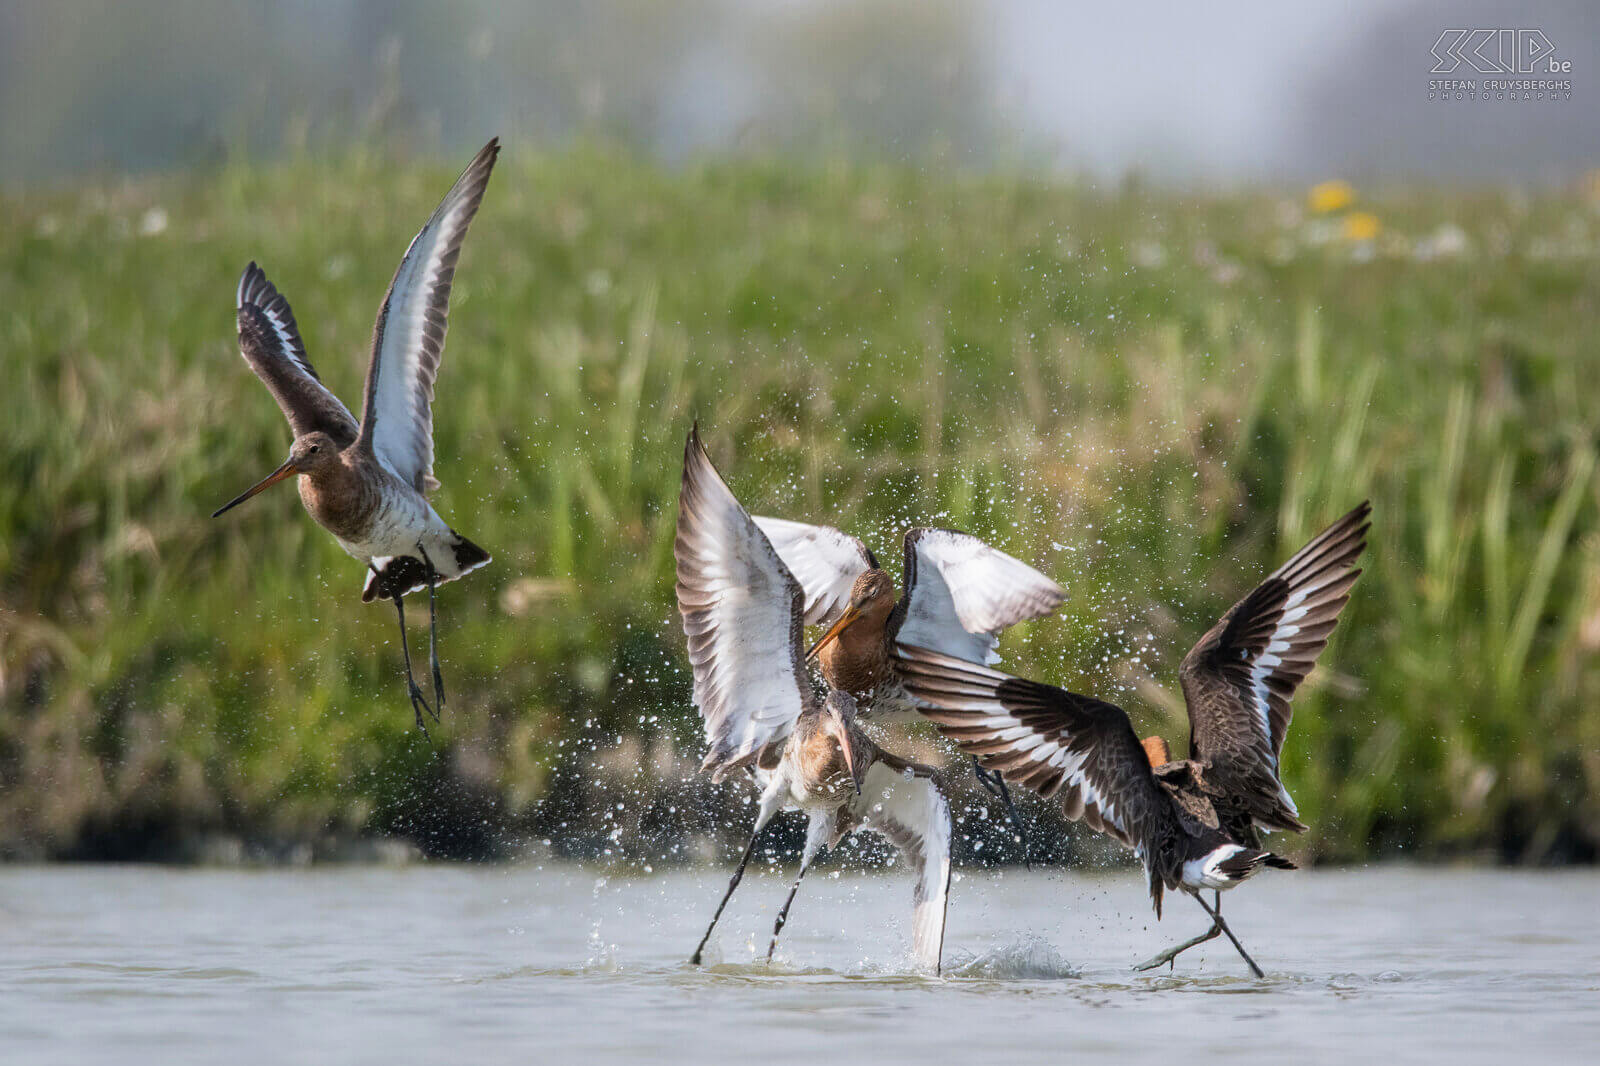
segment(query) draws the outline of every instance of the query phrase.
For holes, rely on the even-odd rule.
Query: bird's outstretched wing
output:
[[[735,769],[755,762],[770,748],[786,738],[813,697],[803,661],[802,589],[766,538],[717,473],[694,428],[686,443],[675,547],[678,602],[692,666],[694,699],[701,713],[710,749],[702,765],[719,781]]]
[[[999,662],[995,651],[1001,631],[1014,624],[1051,613],[1063,602],[1066,593],[1054,582],[1030,566],[971,535],[947,529],[918,528],[906,534],[904,586],[896,614],[901,618],[894,636],[898,641],[977,663]]]
[[[848,605],[853,582],[864,572],[879,565],[873,553],[858,539],[830,526],[814,525],[766,516],[755,516],[754,520],[805,591],[805,623],[811,625],[832,625]]]
[[[361,436],[374,455],[404,482],[425,493],[438,486],[432,475],[433,451],[431,405],[446,335],[449,300],[456,266],[466,232],[480,205],[500,148],[496,137],[479,152],[408,247],[377,315],[367,376]]]
[[[1195,644],[1179,669],[1191,727],[1191,757],[1208,763],[1207,779],[1228,794],[1244,798],[1250,812],[1267,828],[1302,829],[1294,805],[1279,779],[1279,758],[1290,721],[1292,695],[1317,662],[1360,571],[1354,564],[1365,547],[1371,504],[1363,502],[1323,531],[1233,607]]]
[[[951,818],[947,801],[931,778],[908,768],[900,771],[884,761],[877,761],[867,770],[860,795],[852,798],[851,814],[893,843],[914,875],[913,954],[919,966],[936,973],[940,972],[950,873]]]
[[[1014,676],[927,649],[900,645],[904,679],[912,695],[927,706],[921,712],[966,753],[975,756],[985,768],[1001,772],[1007,780],[1048,797],[1060,797],[1066,815],[1143,852],[1170,823],[1173,813],[1124,710],[1112,704]]]
[[[273,395],[296,436],[316,431],[327,433],[340,448],[346,447],[355,440],[360,427],[348,409],[322,382],[308,358],[291,307],[254,261],[242,273],[236,292],[237,323],[241,355]]]

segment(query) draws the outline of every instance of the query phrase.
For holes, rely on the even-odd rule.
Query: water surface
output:
[[[1255,981],[1223,939],[1182,957],[1173,974],[1133,974],[1131,964],[1202,929],[1207,919],[1191,900],[1170,897],[1165,920],[1155,923],[1135,873],[957,871],[947,937],[948,976],[936,980],[907,970],[910,884],[902,871],[820,871],[805,882],[773,967],[759,961],[787,882],[782,870],[749,875],[730,906],[705,971],[685,966],[729,872],[714,868],[624,877],[568,866],[420,866],[251,871],[108,867],[0,868],[0,1063],[510,1063],[739,1062],[1060,1062],[1084,1055],[1170,1064],[1174,1054],[1235,1062],[1422,1061],[1589,1060],[1600,1040],[1600,940],[1595,935],[1600,876],[1595,873],[1385,869],[1267,874],[1225,897],[1225,915],[1268,974]]]

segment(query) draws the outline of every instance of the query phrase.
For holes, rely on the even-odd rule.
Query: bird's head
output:
[[[849,601],[844,611],[829,629],[807,652],[808,661],[815,658],[827,645],[836,640],[848,629],[859,621],[866,620],[879,629],[885,624],[896,603],[896,593],[893,578],[881,568],[872,568],[860,574],[853,584]]]
[[[329,435],[320,431],[312,431],[295,438],[286,461],[271,473],[212,514],[214,518],[251,498],[267,488],[297,474],[308,474],[324,468],[337,460],[339,448]]]
[[[289,460],[295,464],[297,473],[310,473],[337,460],[339,448],[329,435],[320,431],[312,431],[296,438],[291,447]]]

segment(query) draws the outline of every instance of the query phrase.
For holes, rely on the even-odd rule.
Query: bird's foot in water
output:
[[[1178,955],[1191,948],[1220,936],[1222,931],[1219,925],[1213,924],[1207,932],[1168,949],[1133,967],[1134,971],[1145,971],[1157,968],[1164,964],[1173,966]]]

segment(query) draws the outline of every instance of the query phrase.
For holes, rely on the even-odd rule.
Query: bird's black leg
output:
[[[1223,932],[1219,924],[1220,906],[1220,890],[1216,891],[1217,907],[1211,927],[1204,933],[1166,950],[1134,967],[1134,971],[1143,971],[1156,968],[1164,963],[1168,965],[1170,970],[1175,968],[1175,960],[1177,956],[1188,949],[1218,937]]]
[[[1003,802],[1011,822],[1021,840],[1023,849],[1025,868],[1031,869],[1029,831],[1024,825],[1012,799],[1002,774],[984,769],[974,755],[972,759],[974,773],[982,786],[993,796]]]
[[[414,712],[416,724],[425,736],[429,735],[422,712],[425,710],[437,720],[437,716],[428,705],[420,688],[414,680],[406,633],[403,605],[403,594],[397,593],[392,597],[396,605],[401,641],[406,679],[409,691],[409,696]],[[376,574],[376,568],[372,568]]]
[[[767,954],[767,962],[771,962],[775,949],[778,937],[785,924],[790,907],[795,897],[802,878],[809,869],[809,864],[802,864],[785,902],[777,916],[772,937]]]
[[[440,665],[437,650],[436,599],[437,572],[419,540],[418,549],[427,569],[430,610],[430,643],[429,648],[434,694],[435,719],[444,708],[445,702]]]
[[[1218,907],[1214,910],[1201,899],[1199,895],[1195,895],[1196,900],[1212,917],[1215,924],[1226,935],[1257,978],[1264,978],[1264,973],[1245,950],[1240,942],[1220,915],[1220,891],[1217,899]]]
[[[752,855],[763,826],[758,825],[755,829],[706,932],[697,946],[689,961],[691,965],[700,966],[704,949],[729,899],[742,879],[747,865]]]
[[[1177,956],[1188,949],[1213,939],[1221,935],[1221,928],[1214,922],[1211,927],[1204,933],[1166,950],[1134,967],[1134,971],[1144,971],[1156,968],[1163,964],[1173,965]]]

